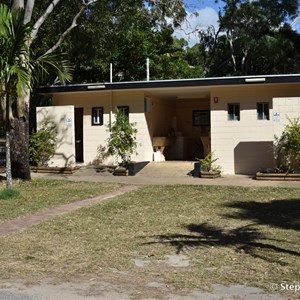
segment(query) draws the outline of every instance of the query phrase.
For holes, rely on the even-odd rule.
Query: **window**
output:
[[[260,120],[269,120],[269,103],[265,102],[260,102],[262,103],[257,103],[257,119]]]
[[[240,104],[238,103],[234,103],[232,104],[228,104],[228,120],[233,121],[240,121]]]
[[[193,112],[193,125],[194,127],[203,126],[209,126],[210,124],[210,111],[204,111],[196,110],[194,111]]]
[[[92,125],[96,126],[97,125],[103,125],[103,107],[93,107],[92,110]]]
[[[129,119],[129,106],[118,106],[117,109],[118,107],[118,111],[120,111],[123,115],[128,117]]]

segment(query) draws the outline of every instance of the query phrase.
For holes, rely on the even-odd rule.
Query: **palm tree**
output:
[[[6,179],[7,187],[9,190],[12,186],[11,161],[10,156],[10,140],[12,113],[12,105],[15,99],[23,93],[26,89],[31,88],[31,75],[28,57],[29,57],[29,49],[27,46],[27,41],[32,29],[29,24],[23,24],[23,19],[24,13],[20,10],[12,12],[6,5],[0,5],[0,95],[2,114],[2,118],[5,122],[6,142]]]
[[[53,69],[59,78],[60,82],[64,84],[66,80],[71,80],[70,73],[72,69],[65,60],[62,60],[60,56],[53,53],[44,55],[31,61],[30,58],[31,53],[29,45],[30,37],[33,29],[30,23],[23,24],[24,16],[24,9],[19,9],[11,11],[6,5],[0,5],[0,95],[2,118],[5,122],[6,134],[6,166],[7,188],[11,188],[12,184],[11,159],[10,157],[11,151],[10,141],[11,139],[12,127],[14,124],[14,119],[12,106],[15,102],[18,115],[25,115],[21,110],[24,109],[24,105],[20,104],[20,100],[30,92],[34,81],[38,80],[38,78],[47,74],[49,69]],[[30,179],[30,173],[25,179]]]

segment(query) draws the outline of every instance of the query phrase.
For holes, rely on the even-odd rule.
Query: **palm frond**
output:
[[[34,60],[34,63],[32,63],[32,67],[33,67],[36,73],[37,77],[37,79],[44,79],[50,72],[54,72],[58,77],[61,84],[63,85],[72,80],[72,73],[74,69],[66,59],[64,59],[64,54],[59,54],[53,53],[51,54],[43,55]]]

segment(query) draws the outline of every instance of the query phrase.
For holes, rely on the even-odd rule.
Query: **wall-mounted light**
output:
[[[245,83],[258,83],[265,82],[266,80],[266,78],[246,78],[245,81]]]
[[[88,90],[92,90],[105,89],[105,85],[92,85],[87,87]]]

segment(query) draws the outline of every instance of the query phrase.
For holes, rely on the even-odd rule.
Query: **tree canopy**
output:
[[[293,30],[288,22],[293,19],[298,15],[299,4],[297,0],[256,0],[252,1],[248,0],[223,0],[225,5],[219,13],[219,27],[218,31],[212,29],[200,32],[202,45],[206,48],[206,68],[207,72],[206,76],[219,76],[236,75],[259,74],[295,73],[299,72],[300,58],[298,49],[299,49],[300,38],[299,33]]]
[[[38,56],[53,50],[53,45],[59,46],[55,50],[65,54],[74,66],[74,73],[73,82],[85,82],[108,81],[110,77],[110,63],[113,64],[113,81],[145,80],[146,76],[146,58],[150,58],[150,71],[151,79],[170,79],[215,76],[227,76],[232,75],[294,73],[298,72],[300,63],[299,45],[300,41],[299,33],[291,28],[290,23],[298,14],[299,4],[297,0],[219,0],[223,5],[219,13],[219,28],[210,28],[199,31],[200,43],[190,48],[185,40],[174,37],[174,31],[185,18],[186,13],[184,0],[169,1],[165,0],[156,1],[126,0],[95,0],[85,1],[86,5],[78,0],[35,1],[31,19],[33,23],[37,22],[49,7],[49,3],[55,3],[50,15],[45,19],[32,40],[32,48]],[[51,72],[50,76],[44,84],[53,83],[54,76]],[[80,12],[80,17],[74,19]]]

